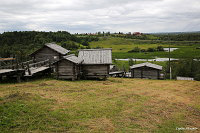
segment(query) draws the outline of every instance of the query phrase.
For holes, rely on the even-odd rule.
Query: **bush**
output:
[[[146,52],[146,49],[141,49],[141,52]]]
[[[199,73],[195,75],[194,79],[198,81],[200,81],[200,73]]]
[[[192,59],[183,59],[185,60],[171,61],[172,74],[173,78],[176,78],[178,76],[188,77],[192,77],[196,80],[200,80],[200,72],[199,70],[200,66],[200,62],[198,61],[196,61]],[[166,70],[166,74],[170,72],[168,70],[169,66],[168,63],[167,62]]]
[[[147,52],[152,52],[157,51],[153,48],[149,48],[148,47]]]
[[[158,46],[157,49],[157,51],[164,51],[164,48],[162,46]]]
[[[130,51],[127,52],[140,52],[142,50],[138,47],[136,47]]]

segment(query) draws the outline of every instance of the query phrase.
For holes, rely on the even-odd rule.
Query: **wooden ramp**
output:
[[[41,67],[36,68],[34,67],[33,69],[33,67],[26,71],[24,76],[26,77],[30,77],[36,75],[40,73],[42,73],[50,70],[50,67],[47,67],[43,66]]]
[[[31,77],[37,75],[37,74],[46,73],[50,72],[51,69],[49,60],[44,60],[46,61],[42,61],[30,64],[27,64],[27,68],[25,72],[25,75],[23,76],[27,77]]]
[[[15,72],[15,70],[9,69],[0,69],[0,75],[5,75],[9,73]]]

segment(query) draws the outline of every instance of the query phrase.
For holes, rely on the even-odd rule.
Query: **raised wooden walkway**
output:
[[[31,77],[41,73],[49,73],[51,70],[51,68],[49,60],[47,60],[33,63],[35,62],[32,60],[30,61],[28,61],[16,64],[13,68],[13,64],[12,66],[5,66],[0,68],[0,78],[2,79],[4,76],[9,77],[17,77],[18,82],[20,82],[21,77]]]
[[[124,77],[125,76],[125,72],[123,71],[117,71],[113,72],[110,72],[109,74],[112,78],[113,76],[116,77]]]
[[[20,82],[21,81],[21,77],[25,74],[25,70],[23,69],[1,69],[0,72],[0,78],[2,79],[3,76],[12,77],[18,78],[17,79],[17,81]]]

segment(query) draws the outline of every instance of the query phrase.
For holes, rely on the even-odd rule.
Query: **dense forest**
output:
[[[175,61],[171,61],[172,74],[172,78],[174,79],[178,76],[187,77],[192,77],[196,80],[200,81],[200,59],[180,59],[182,60]],[[169,76],[169,65],[167,62],[167,65],[165,69],[166,71],[165,75],[168,80]]]
[[[1,34],[0,35],[0,57],[17,57],[22,60],[26,58],[24,57],[28,57],[28,55],[37,49],[41,47],[46,43],[54,42],[70,50],[72,50],[82,48],[89,48],[89,42],[98,40],[98,38],[96,37],[77,37],[74,35],[70,34],[70,33],[65,31],[51,32],[47,32],[27,31],[21,31],[19,32],[15,31],[13,32],[5,32]]]

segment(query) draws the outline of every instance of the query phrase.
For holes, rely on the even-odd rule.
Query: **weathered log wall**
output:
[[[74,80],[80,78],[78,77],[80,72],[79,71],[79,66],[69,61],[65,60],[62,60],[56,63],[56,74],[57,78],[62,79],[70,79]]]
[[[131,74],[133,78],[140,78],[155,79],[160,79],[160,70],[155,69],[148,67],[141,67],[139,68],[135,68],[131,70],[131,73],[133,74]]]
[[[51,61],[49,62],[54,62],[59,60],[60,58],[59,52],[58,54],[56,51],[55,51],[47,47],[45,47],[41,49],[34,55],[34,57],[36,61],[36,62],[45,60],[49,59]]]
[[[82,65],[81,69],[83,73],[83,76],[86,78],[106,78],[108,76],[109,72],[109,65],[101,65],[97,64],[99,65]]]

